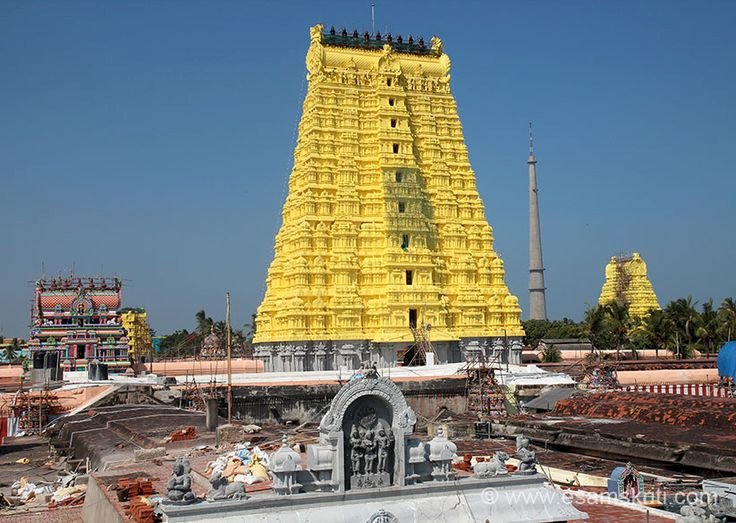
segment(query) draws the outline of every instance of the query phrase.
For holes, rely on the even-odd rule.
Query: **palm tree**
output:
[[[685,358],[694,345],[695,335],[695,324],[697,320],[698,314],[695,309],[696,301],[695,303],[690,296],[687,299],[681,298],[671,302],[666,307],[665,312],[673,324],[676,341],[675,351],[678,358]]]
[[[617,353],[617,357],[620,357],[620,353],[629,343],[629,335],[632,325],[631,317],[629,313],[628,306],[622,302],[616,301],[608,304],[605,308],[606,321],[609,329],[613,337]]]
[[[588,309],[585,314],[585,322],[587,325],[590,340],[594,348],[598,350],[605,350],[611,348],[612,344],[612,340],[606,324],[606,311],[603,305],[598,306]]]
[[[210,332],[213,325],[213,321],[212,318],[207,316],[205,310],[201,310],[196,313],[195,317],[197,324],[197,330],[199,335],[202,339],[207,336]]]
[[[646,335],[650,343],[654,346],[656,357],[658,358],[660,349],[668,350],[674,346],[673,339],[674,325],[666,313],[660,309],[653,309],[644,320]]]
[[[718,317],[717,313],[713,307],[712,299],[703,303],[701,312],[696,319],[695,334],[699,342],[705,349],[708,356],[713,352],[718,342]]]
[[[256,321],[257,313],[251,313],[251,321],[245,325],[245,339],[248,343],[252,342],[255,335],[257,326]]]
[[[718,311],[718,318],[720,339],[726,341],[730,341],[736,333],[736,299],[729,297],[724,299]]]
[[[19,348],[18,342],[17,338],[13,338],[10,345],[5,348],[5,356],[10,366],[17,357],[17,352]]]

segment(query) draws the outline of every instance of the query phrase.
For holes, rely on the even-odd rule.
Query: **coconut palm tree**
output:
[[[644,327],[650,346],[654,346],[656,357],[659,358],[659,349],[670,350],[674,345],[674,325],[666,313],[660,309],[653,309],[645,318],[644,323]]]
[[[7,360],[9,365],[10,365],[16,360],[19,347],[17,338],[13,338],[11,342],[5,349],[5,356]]]
[[[667,315],[673,324],[676,342],[675,349],[676,356],[685,359],[695,344],[695,329],[698,316],[695,306],[697,302],[692,301],[692,297],[688,296],[688,298],[681,298],[670,302],[665,309]]]
[[[606,320],[606,309],[604,305],[599,305],[587,310],[585,314],[585,322],[587,325],[590,340],[594,348],[598,350],[605,350],[613,348],[614,344]]]
[[[736,301],[731,296],[723,300],[717,314],[718,314],[719,332],[721,342],[722,341],[731,341],[736,334]]]
[[[699,343],[705,350],[708,357],[715,350],[719,342],[718,323],[718,315],[716,310],[714,309],[712,299],[703,303],[701,312],[696,319],[695,334]]]
[[[630,341],[629,334],[632,328],[632,321],[628,307],[624,302],[615,301],[608,304],[605,308],[605,314],[608,327],[613,339],[617,354],[620,358],[620,352],[628,346]]]

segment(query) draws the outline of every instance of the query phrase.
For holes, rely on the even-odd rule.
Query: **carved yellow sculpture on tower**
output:
[[[613,256],[605,268],[605,279],[598,302],[602,305],[616,301],[628,304],[629,312],[632,317],[643,317],[651,310],[660,308],[659,304],[651,283],[647,276],[647,267],[640,254],[636,252],[629,256]]]
[[[450,60],[436,36],[426,48],[423,40],[406,42],[397,37],[331,31],[325,34],[321,25],[310,28],[311,41],[306,60],[309,84],[303,110],[282,225],[275,239],[275,257],[268,271],[266,295],[257,312],[256,354],[272,370],[328,369],[343,365],[352,366],[368,358],[392,365],[415,340],[418,330],[427,331],[437,361],[459,361],[468,350],[501,350],[500,344],[520,350],[520,307],[504,283],[504,265],[493,249],[493,232],[485,217],[449,83]]]

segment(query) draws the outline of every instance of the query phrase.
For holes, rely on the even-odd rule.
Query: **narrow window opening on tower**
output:
[[[394,143],[392,146],[393,153],[396,154],[399,152],[399,145],[398,143]]]
[[[410,328],[416,328],[417,326],[417,309],[409,309],[409,324]]]
[[[389,98],[388,100],[389,106],[394,106],[395,102],[394,98]]]
[[[395,119],[391,119],[390,122],[391,127],[394,128],[395,128],[397,124],[397,120]]]
[[[413,271],[409,270],[405,271],[406,285],[412,285],[413,283]]]
[[[402,201],[398,202],[398,212],[400,213],[404,213],[406,209],[406,203]]]
[[[395,181],[401,183],[403,180],[403,173],[399,171],[398,170],[395,174]]]
[[[407,234],[403,234],[402,236],[401,247],[403,250],[407,250],[409,246],[409,235]]]
[[[389,88],[392,84],[392,80],[391,78],[387,78],[387,86],[389,86]]]

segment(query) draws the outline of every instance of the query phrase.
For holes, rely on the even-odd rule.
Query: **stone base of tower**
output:
[[[260,343],[255,345],[254,357],[262,361],[264,370],[268,372],[293,372],[343,370],[351,371],[359,368],[365,362],[375,363],[378,368],[414,365],[418,366],[480,360],[502,364],[521,365],[521,354],[523,346],[520,337],[479,337],[448,341],[440,341],[432,342],[432,355],[427,357],[417,351],[413,342],[384,342],[378,343],[367,340],[337,340]]]

